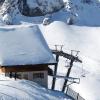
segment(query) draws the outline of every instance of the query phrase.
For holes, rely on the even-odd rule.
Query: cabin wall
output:
[[[24,79],[28,80],[33,81],[41,85],[42,86],[46,87],[47,89],[48,85],[48,65],[43,65],[45,66],[41,65],[38,65],[40,66],[19,66],[21,67],[18,66],[14,67],[16,66],[10,67],[0,67],[0,73],[5,73],[5,75],[10,77],[10,73],[12,73],[12,77],[16,77],[14,76],[15,74],[15,72],[18,79]]]
[[[20,75],[21,79],[25,79],[33,81],[41,85],[42,86],[46,87],[47,89],[48,85],[48,71],[34,71],[30,72],[25,72],[17,73],[21,75],[21,77]]]

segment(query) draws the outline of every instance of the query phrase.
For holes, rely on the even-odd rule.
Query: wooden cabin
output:
[[[54,65],[56,62],[43,36],[41,32],[38,27],[39,26],[27,27],[23,26],[25,27],[9,28],[11,27],[5,28],[0,28],[0,73],[5,73],[6,76],[13,77],[21,79],[25,79],[29,80],[34,81],[45,87],[47,87],[48,83],[48,65]]]

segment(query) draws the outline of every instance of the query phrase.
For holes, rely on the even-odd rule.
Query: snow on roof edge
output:
[[[23,27],[14,27],[4,28],[6,27],[0,28],[1,33],[0,31],[0,35],[1,39],[0,47],[3,47],[1,48],[0,49],[0,60],[1,66],[5,66],[8,65],[6,66],[19,65],[29,65],[33,64],[31,65],[40,64],[50,64],[55,63],[55,60],[53,56],[51,51],[48,46],[45,39],[44,38],[40,30],[37,25],[33,25],[35,26]],[[33,58],[34,60],[34,61],[32,60]],[[11,51],[12,49],[12,53]],[[19,62],[16,62],[17,61]]]

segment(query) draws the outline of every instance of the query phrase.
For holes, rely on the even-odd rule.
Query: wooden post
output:
[[[55,65],[54,72],[54,76],[56,76],[57,72],[58,63],[59,59],[59,55],[56,55],[56,59],[57,63]],[[52,88],[53,91],[55,87],[55,85],[56,77],[53,77]]]
[[[12,72],[10,72],[10,78],[12,78]]]
[[[15,81],[17,77],[17,73],[15,71],[15,77],[14,75],[15,79]]]

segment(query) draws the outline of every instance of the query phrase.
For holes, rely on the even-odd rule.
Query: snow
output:
[[[63,0],[65,3],[65,8],[59,13],[55,13],[53,18],[55,19],[53,20],[58,20],[66,22],[68,18],[73,17],[74,17],[74,25],[83,26],[100,26],[99,20],[100,16],[100,1],[96,0],[91,0],[92,2],[88,4],[89,3],[83,3],[82,0]]]
[[[30,16],[34,16],[35,13],[35,16],[38,16],[38,14],[37,10],[41,12],[40,16],[41,15],[42,15],[54,12],[57,10],[59,10],[64,6],[63,1],[64,0],[48,0],[50,1],[46,0],[28,0],[26,1],[27,3],[27,7],[29,7],[29,9],[27,9],[27,12],[28,13],[30,13]],[[14,20],[16,19],[16,16],[21,15],[20,13],[24,12],[22,13],[25,13],[26,11],[26,10],[23,9],[26,9],[25,1],[20,2],[17,1],[19,0],[12,0],[8,1],[10,0],[5,0],[2,6],[0,5],[1,6],[0,9],[0,16],[2,17],[1,20],[5,18],[4,16],[6,15],[10,15],[12,19],[12,23],[10,24],[15,24]],[[8,23],[9,19],[8,18],[4,20],[6,20]]]
[[[60,92],[54,91],[49,90],[44,88],[37,84],[31,81],[25,80],[14,80],[13,78],[11,79],[7,77],[5,77],[3,73],[2,76],[0,73],[0,99],[5,100],[71,100],[71,99],[67,97],[67,96]]]
[[[49,25],[43,26],[42,24],[43,20],[45,17],[44,16],[38,17],[27,17],[20,14],[16,15],[13,19],[13,24],[22,24],[21,27],[26,26],[26,23],[28,27],[35,25],[35,24],[38,25],[41,32],[45,38],[50,48],[54,47],[55,44],[61,45],[65,45],[64,46],[63,48],[64,52],[70,53],[70,50],[79,50],[80,52],[79,56],[80,58],[83,62],[83,64],[75,63],[71,73],[70,77],[73,77],[80,78],[80,84],[75,84],[71,85],[71,88],[81,95],[84,99],[89,100],[99,100],[100,98],[99,94],[100,92],[100,66],[100,54],[99,56],[100,48],[100,38],[99,40],[100,34],[100,21],[99,23],[100,17],[100,0],[90,0],[93,2],[89,4],[85,3],[82,3],[81,0],[64,0],[62,1],[66,2],[66,7],[60,11],[53,14],[52,15],[52,21]],[[62,57],[61,56],[59,60],[60,60],[57,72],[58,75],[65,75],[67,71],[67,69],[65,66],[65,61],[67,60]],[[62,79],[57,79],[56,84],[56,90],[61,90],[63,83],[64,80]],[[67,22],[68,18],[73,17],[74,15],[74,24],[72,25],[67,25]],[[51,88],[51,85],[52,79],[49,75],[49,88]],[[19,28],[20,25],[15,25],[15,27]],[[1,26],[4,27],[8,30],[8,26]],[[32,3],[28,1],[29,5],[32,6],[30,3]],[[3,32],[5,36],[5,33],[7,32]],[[52,3],[53,0],[51,0]],[[49,7],[48,5],[47,8]],[[36,0],[32,0],[34,1]],[[1,38],[0,40],[1,42]]]
[[[55,61],[50,50],[49,49],[44,38],[43,37],[38,27],[39,26],[33,26],[31,27],[23,27],[15,28],[17,27],[13,28],[0,28],[0,65],[4,66],[5,65],[18,65],[35,64],[40,64],[51,63],[55,63]]]
[[[79,55],[83,62],[84,74],[85,72],[85,77],[82,77],[82,65],[75,63],[71,73],[72,78],[73,77],[77,77],[81,79],[81,83],[77,85],[76,84],[72,85],[73,89],[77,92],[87,100],[99,100],[99,96],[100,90],[97,88],[100,88],[99,79],[100,81],[100,65],[99,61],[100,59],[100,55],[98,55],[100,50],[100,41],[99,37],[100,27],[89,27],[73,26],[75,25],[70,26],[65,23],[61,21],[56,21],[50,24],[51,25],[45,26],[41,25],[40,28],[46,40],[49,45],[50,43],[51,48],[53,47],[51,45],[60,44],[60,45],[64,45],[63,50],[66,52],[70,53],[70,50],[77,50],[81,51],[80,55]],[[65,74],[67,71],[67,69],[64,64],[65,64],[65,60],[61,58],[60,59],[60,60],[58,68],[58,74],[61,73],[65,75]],[[61,83],[65,80],[57,80],[56,84],[56,88],[57,90],[61,90],[63,84]],[[53,27],[53,31],[52,29]]]

